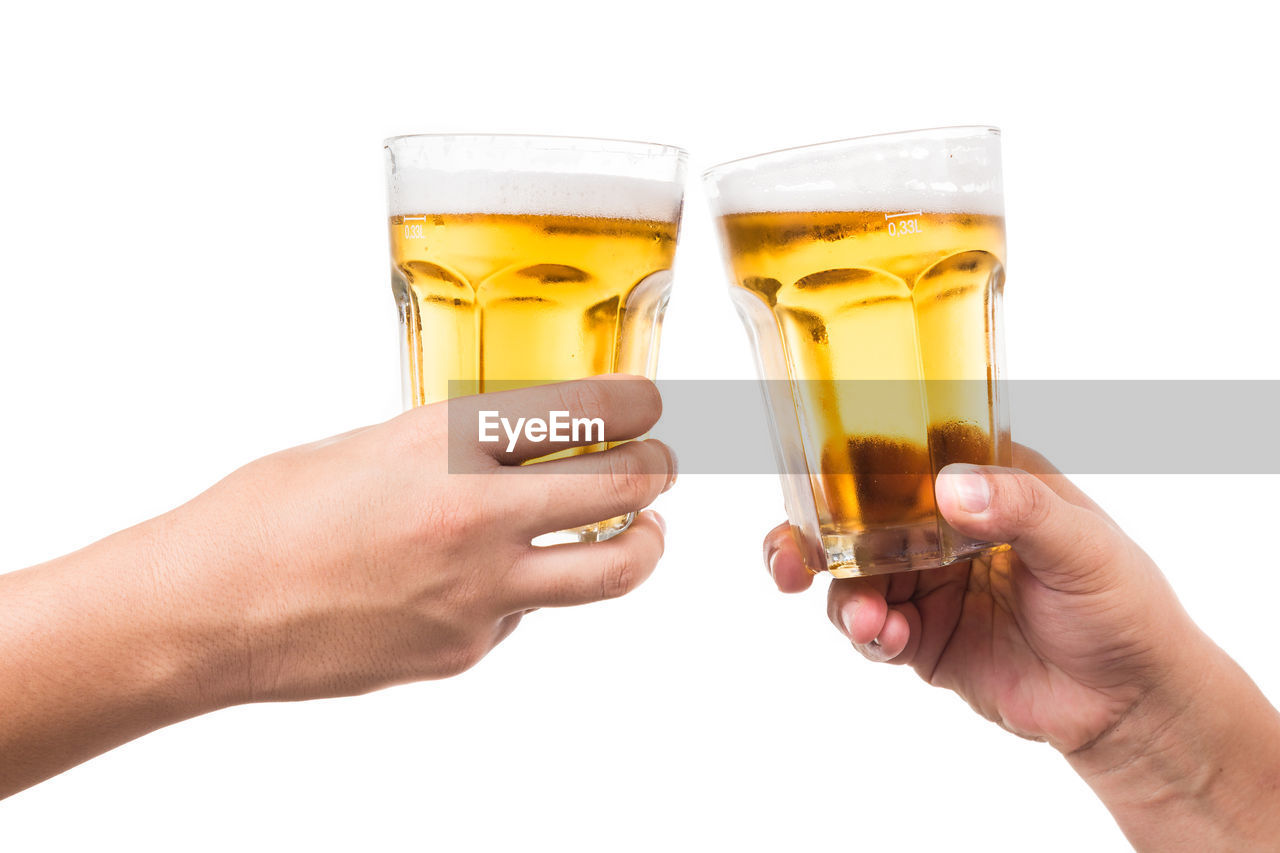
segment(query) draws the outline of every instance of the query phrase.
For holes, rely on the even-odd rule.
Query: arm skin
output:
[[[180,518],[164,516],[112,536],[66,557],[0,577],[0,796],[6,796],[156,728],[240,701],[244,644],[238,626],[222,626],[229,614],[211,610],[175,588],[170,578],[192,565],[199,571],[205,558],[181,556],[178,546],[183,536]]]
[[[1067,761],[1103,801],[1131,843],[1139,850],[1274,850],[1280,847],[1280,718],[1247,674],[1224,652],[1203,636],[1188,635],[1184,670],[1174,674],[1144,697],[1115,727],[1086,748],[1067,753]]]
[[[1037,454],[1017,447],[1014,462],[1024,470],[950,465],[939,476],[935,491],[940,512],[962,534],[1011,544],[1013,550],[929,571],[832,581],[827,615],[858,651],[871,660],[910,665],[928,683],[954,690],[982,715],[1017,735],[1050,743],[1097,793],[1132,844],[1141,851],[1280,850],[1280,716],[1246,674],[1192,622],[1155,564],[1092,501]],[[813,581],[785,524],[765,538],[766,564],[783,592],[801,592]]]
[[[608,377],[452,401],[410,411],[392,421],[263,458],[240,469],[186,505],[52,562],[0,576],[0,798],[159,727],[237,703],[351,695],[409,681],[448,677],[473,665],[534,609],[592,602],[625,594],[650,575],[663,550],[663,521],[653,512],[642,513],[627,531],[603,543],[532,547],[535,536],[642,509],[675,481],[675,457],[658,441],[632,441],[602,452],[520,466],[548,451],[546,444],[486,445],[476,442],[474,411],[494,408],[511,417],[560,411],[603,419],[610,442],[642,435],[657,421],[662,404],[649,381]],[[450,434],[449,406],[463,407]]]

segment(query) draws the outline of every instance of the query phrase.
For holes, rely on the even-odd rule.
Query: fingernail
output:
[[[663,490],[665,492],[671,489],[676,482],[678,475],[678,457],[673,449],[667,446],[667,450],[670,460],[671,469],[668,480]]]
[[[779,548],[771,542],[767,542],[765,547],[764,558],[765,566],[771,577],[776,577],[774,570],[774,560],[779,552]]]
[[[664,517],[656,511],[651,511],[655,521],[655,522],[659,527],[665,537],[667,530],[667,525]]]
[[[954,464],[948,467],[944,479],[951,490],[960,509],[971,514],[983,512],[988,507],[990,500],[990,488],[987,480],[978,467],[966,464]]]
[[[882,662],[889,659],[877,637],[869,643],[862,647],[865,656],[874,661],[878,661]]]
[[[853,624],[856,614],[859,605],[857,601],[853,601],[841,608],[840,615],[841,628],[846,638],[851,638]]]

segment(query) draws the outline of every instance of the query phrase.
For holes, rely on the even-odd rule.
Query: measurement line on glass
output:
[[[420,215],[416,216],[403,216],[402,221],[403,233],[405,239],[422,239],[425,235],[423,225],[408,223],[425,223],[426,219],[426,215]]]
[[[893,214],[884,213],[888,234],[892,237],[909,234],[919,234],[922,230],[919,222],[915,217],[922,216],[922,211],[916,211]]]

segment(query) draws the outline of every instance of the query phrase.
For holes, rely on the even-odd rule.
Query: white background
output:
[[[692,177],[718,161],[793,144],[920,126],[989,122],[1003,127],[1010,263],[1006,310],[1009,373],[1015,377],[1277,378],[1275,204],[1279,195],[1271,28],[1228,1],[1181,13],[1178,4],[827,2],[761,4],[426,2],[407,4],[241,4],[32,3],[8,9],[0,26],[0,472],[0,569],[16,568],[61,554],[182,502],[251,457],[392,416],[399,409],[396,325],[387,269],[381,138],[411,131],[519,131],[646,139],[688,147]],[[458,678],[341,700],[231,708],[145,737],[0,804],[0,847],[7,851],[102,849],[536,850],[1125,849],[1110,817],[1049,747],[1016,740],[902,668],[866,664],[825,621],[823,587],[790,599],[773,592],[760,563],[760,536],[782,517],[779,488],[769,477],[687,477],[658,504],[671,525],[667,554],[654,579],[631,597],[591,608],[538,613],[478,667]],[[1160,563],[1197,620],[1280,700],[1280,661],[1275,654],[1277,477],[1161,477],[1078,478]],[[701,189],[691,179],[660,373],[665,377],[749,377],[747,341],[731,308]]]

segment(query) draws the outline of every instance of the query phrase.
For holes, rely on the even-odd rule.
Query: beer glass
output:
[[[748,330],[765,394],[789,521],[809,569],[847,577],[935,567],[1006,546],[967,539],[948,526],[935,509],[933,484],[939,469],[952,462],[1009,465],[1012,452],[1002,387],[1001,303],[1006,258],[998,129],[987,127],[956,127],[872,136],[791,149],[735,161],[710,169],[704,177],[729,265],[731,297]]]
[[[509,135],[408,135],[385,140],[393,289],[400,319],[404,407],[408,408],[462,395],[618,372],[655,377],[660,329],[670,294],[672,262],[682,204],[686,152],[671,146],[611,140]],[[567,532],[544,541],[602,541],[624,530],[633,518],[630,514]]]

